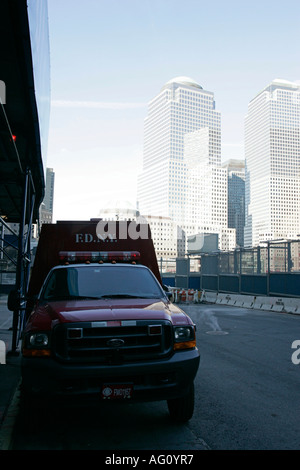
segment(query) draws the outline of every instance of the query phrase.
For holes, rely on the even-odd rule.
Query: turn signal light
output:
[[[25,349],[25,347],[22,351],[22,355],[25,357],[48,357],[51,355],[51,351],[46,349]]]
[[[192,341],[183,342],[179,343],[174,343],[174,350],[187,349],[191,349],[196,347],[196,340],[192,340]]]

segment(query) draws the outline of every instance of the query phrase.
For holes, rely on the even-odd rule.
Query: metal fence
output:
[[[240,248],[230,252],[223,252],[208,254],[201,255],[201,270],[211,274],[215,273],[234,274],[256,274],[300,272],[299,253],[300,255],[300,241],[298,241],[267,242],[265,246],[261,246],[253,248]]]
[[[285,241],[269,241],[263,246],[248,249],[241,248],[228,252],[220,252],[205,254],[198,256],[188,256],[171,260],[166,263],[161,259],[160,265],[163,282],[174,287],[203,289],[212,291],[259,295],[275,295],[300,297],[300,240],[287,240]]]

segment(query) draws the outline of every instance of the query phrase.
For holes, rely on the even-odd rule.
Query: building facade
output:
[[[45,209],[50,212],[53,213],[54,194],[54,190],[55,174],[52,168],[47,168],[46,171],[46,178],[45,195],[44,199]]]
[[[187,254],[187,237],[200,233],[218,233],[220,249],[235,249],[235,229],[228,229],[227,212],[227,170],[221,167],[221,115],[215,108],[214,93],[205,90],[193,80],[187,77],[177,77],[166,83],[156,97],[150,101],[144,129],[143,171],[138,180],[138,201],[141,214],[153,214],[145,217],[151,222],[157,219],[173,228],[171,233],[177,236],[177,256]],[[176,244],[156,240],[156,229],[153,233],[154,242],[162,255],[172,256],[176,248]]]
[[[164,258],[175,258],[180,250],[182,241],[181,238],[181,234],[173,220],[167,217],[151,215],[145,215],[141,216],[139,210],[126,201],[112,201],[112,204],[100,209],[98,216],[105,221],[134,221],[139,224],[149,224],[157,259]],[[183,242],[182,248],[183,254],[185,251],[185,239]]]
[[[227,170],[228,192],[228,228],[236,228],[236,245],[243,248],[244,244],[245,211],[245,161],[242,160],[231,159],[223,163],[222,167]]]
[[[204,130],[200,136],[201,153],[196,157],[197,161],[205,161],[219,166],[221,161],[221,132],[220,113],[216,111],[213,93],[205,90],[193,80],[187,77],[177,77],[166,83],[156,97],[150,101],[148,108],[148,115],[145,120],[144,127],[144,139],[143,168],[138,180],[138,196],[139,206],[142,214],[154,214],[158,216],[169,217],[176,223],[180,225],[186,222],[187,189],[187,166],[184,155],[185,149],[185,139],[186,135],[195,131]]]
[[[211,136],[211,132],[208,128],[204,128],[185,135],[184,158],[187,170],[186,185],[186,202],[184,223],[190,225],[198,224],[214,226],[217,233],[220,228],[227,228],[227,171],[221,167],[220,158],[213,158],[220,152],[216,152],[217,148],[213,148],[215,138]]]
[[[300,198],[299,188],[300,154],[300,85],[283,80],[276,79],[267,86],[249,103],[247,115],[245,119],[245,151],[246,169],[245,190],[246,206],[245,235],[245,246],[256,246],[262,241],[296,237],[300,232],[300,220],[299,216]]]
[[[48,223],[52,223],[53,219],[53,213],[54,195],[54,191],[55,173],[52,168],[46,168],[46,177],[45,194],[44,199],[40,207],[40,224]]]
[[[158,261],[161,258],[176,258],[178,254],[179,249],[179,245],[181,242],[181,237],[178,231],[178,227],[171,218],[147,215],[143,217],[144,221],[148,223],[150,227],[151,233],[156,254]]]

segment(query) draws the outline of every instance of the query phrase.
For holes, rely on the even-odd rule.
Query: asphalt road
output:
[[[28,433],[27,424],[20,416],[16,423],[13,450],[80,450],[84,449],[113,451],[120,450],[203,450],[208,449],[231,450],[300,449],[300,365],[293,364],[291,344],[296,340],[300,340],[300,316],[251,310],[217,305],[186,305],[185,310],[197,324],[198,344],[201,354],[201,362],[196,381],[196,404],[194,416],[187,425],[174,425],[169,419],[166,403],[105,405],[98,409],[75,409],[46,412],[39,421],[38,432]]]
[[[196,415],[189,425],[195,434],[202,437],[211,449],[262,449],[300,449],[300,365],[294,365],[291,358],[294,351],[291,347],[293,340],[300,340],[300,316],[230,307],[222,307],[218,305],[203,306],[198,310],[193,306],[186,309],[198,326],[198,340],[201,353],[201,367],[197,379],[197,390]]]

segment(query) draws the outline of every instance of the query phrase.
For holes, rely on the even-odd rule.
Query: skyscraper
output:
[[[236,230],[236,242],[238,246],[243,247],[244,243],[245,210],[245,161],[243,160],[231,159],[223,163],[222,167],[227,169],[228,183],[228,227],[235,228]]]
[[[292,238],[300,233],[300,219],[299,215],[300,201],[299,183],[300,171],[300,85],[292,82],[276,79],[267,86],[249,103],[247,115],[245,119],[245,149],[246,171],[245,193],[246,205],[245,246],[256,246],[262,241],[284,238]]]
[[[209,128],[204,128],[185,135],[184,156],[184,160],[187,168],[186,189],[185,223],[192,225],[199,224],[206,226],[214,227],[214,231],[218,232],[220,229],[227,228],[227,171],[221,167],[219,158],[215,158],[216,153],[213,148],[214,138],[211,136],[212,132]]]
[[[215,110],[214,93],[205,90],[195,81],[187,77],[177,77],[167,82],[162,88],[159,94],[149,102],[148,113],[144,125],[144,140],[143,169],[138,181],[138,195],[139,207],[142,214],[169,217],[180,225],[186,222],[186,210],[188,186],[187,177],[188,168],[185,159],[185,136],[196,131],[200,131],[198,142],[194,141],[198,146],[199,152],[193,156],[195,163],[203,162],[220,167],[221,157],[221,133],[220,112]]]
[[[45,194],[44,199],[41,205],[40,210],[40,220],[41,224],[46,223],[52,223],[53,213],[54,191],[54,187],[55,173],[52,168],[46,168],[46,177]]]
[[[50,212],[53,213],[54,190],[54,186],[55,174],[52,168],[47,168],[46,171],[46,178],[45,195],[44,199],[45,209]]]

